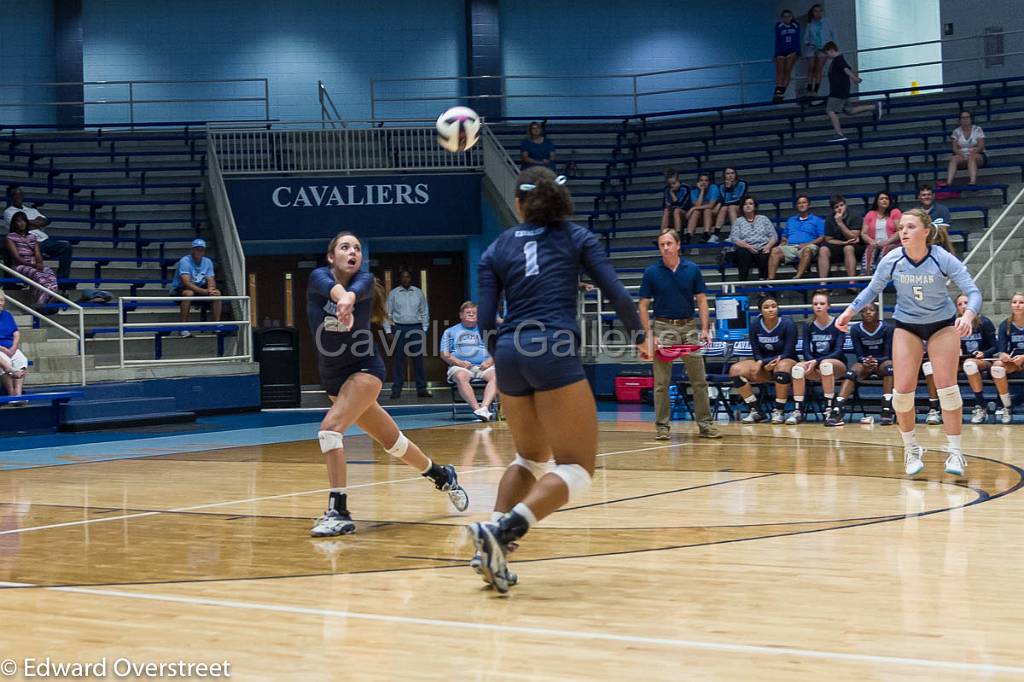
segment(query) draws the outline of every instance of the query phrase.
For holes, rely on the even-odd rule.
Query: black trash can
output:
[[[297,329],[293,327],[254,328],[254,357],[260,366],[261,394],[261,405],[265,408],[278,408],[301,407],[300,367]]]

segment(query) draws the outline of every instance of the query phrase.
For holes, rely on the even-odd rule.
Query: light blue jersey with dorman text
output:
[[[978,315],[982,305],[982,295],[966,267],[956,256],[937,246],[930,246],[928,253],[923,260],[916,262],[910,258],[902,247],[892,251],[881,260],[869,285],[856,298],[851,306],[857,313],[876,298],[891,281],[896,286],[897,298],[894,319],[909,324],[927,324],[952,319],[957,315],[956,307],[948,292],[947,281],[951,279],[968,298],[968,307]]]

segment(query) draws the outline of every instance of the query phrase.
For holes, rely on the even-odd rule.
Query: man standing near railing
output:
[[[662,260],[645,269],[640,287],[639,312],[645,333],[651,338],[650,304],[654,299],[654,314],[653,333],[661,347],[708,343],[711,339],[709,308],[704,280],[697,265],[680,256],[680,237],[674,229],[663,230],[657,241]],[[721,438],[721,433],[712,419],[703,354],[690,352],[682,357],[691,386],[700,436],[706,438]],[[667,441],[670,437],[671,406],[669,400],[669,386],[672,380],[672,362],[655,357],[652,361],[655,382],[654,395],[656,418],[656,439]],[[695,318],[695,307],[699,315],[699,329]]]
[[[418,397],[432,397],[427,388],[424,370],[424,356],[426,352],[426,333],[429,326],[429,313],[427,301],[422,289],[412,285],[412,273],[407,270],[402,270],[399,275],[399,285],[390,292],[387,301],[387,317],[394,326],[395,335],[392,390],[389,397],[394,400],[400,399],[403,386],[407,356],[412,360]]]

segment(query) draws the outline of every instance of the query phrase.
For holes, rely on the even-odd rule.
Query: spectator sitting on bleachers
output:
[[[206,297],[223,295],[216,285],[213,261],[205,256],[207,243],[202,239],[194,239],[191,245],[191,253],[182,257],[178,262],[169,292],[170,296],[191,297],[195,296]],[[180,322],[187,322],[192,302],[184,299],[180,304]],[[212,312],[213,322],[221,321],[221,301],[209,302]],[[191,334],[187,329],[181,329],[180,336],[188,338]]]
[[[803,35],[803,56],[808,59],[807,74],[807,94],[817,94],[820,85],[827,56],[824,52],[827,44],[835,40],[835,34],[828,20],[824,18],[824,11],[821,4],[814,4],[807,13]]]
[[[497,386],[495,380],[494,362],[487,350],[477,325],[477,305],[472,301],[465,301],[460,308],[460,323],[445,330],[440,343],[440,356],[449,366],[447,373],[448,380],[455,384],[461,396],[471,407],[475,416],[482,421],[489,421],[493,415],[489,409],[497,394]],[[474,389],[471,384],[471,380],[482,380],[486,382],[482,401],[477,401]]]
[[[825,219],[825,240],[818,252],[818,271],[821,276],[826,277],[830,274],[831,263],[835,261],[844,262],[848,277],[856,276],[856,265],[866,248],[860,238],[862,222],[851,216],[845,198],[839,195],[834,195],[829,202],[833,213]]]
[[[880,100],[872,104],[854,104],[850,103],[851,87],[851,81],[859,84],[863,80],[844,58],[834,42],[829,42],[825,47],[825,53],[831,60],[829,71],[830,92],[826,102],[826,112],[836,135],[830,142],[844,142],[848,139],[843,132],[839,117],[840,113],[851,116],[874,110],[878,120],[882,118],[882,104]]]
[[[718,186],[721,203],[715,210],[716,216],[714,231],[708,242],[717,242],[720,238],[720,232],[727,220],[731,230],[740,212],[740,203],[747,192],[747,183],[739,178],[735,168],[727,167],[723,173],[724,181]]]
[[[661,230],[672,228],[678,232],[682,232],[682,220],[683,214],[690,206],[690,186],[681,183],[678,172],[674,168],[670,167],[665,170],[666,184],[663,197],[663,212],[661,226]]]
[[[718,186],[711,182],[711,176],[707,173],[700,173],[695,187],[691,188],[690,195],[691,206],[687,213],[688,219],[687,232],[682,243],[687,244],[691,243],[698,223],[703,222],[704,229],[702,241],[708,242],[714,214],[720,203],[721,198]]]
[[[37,292],[34,308],[43,311],[51,298],[50,292],[57,291],[57,278],[53,271],[45,266],[36,236],[30,232],[28,218],[24,212],[19,211],[12,214],[10,226],[11,230],[6,239],[7,252],[12,263],[15,271],[39,284],[49,291]]]
[[[795,280],[803,277],[824,239],[825,224],[823,219],[810,212],[810,200],[808,196],[802,195],[796,199],[796,207],[798,214],[787,219],[783,232],[781,243],[772,250],[768,268],[768,280],[775,279],[778,268],[783,263],[798,263]]]
[[[835,318],[829,314],[830,298],[829,292],[820,289],[812,297],[813,318],[805,327],[803,337],[803,355],[806,361],[796,363],[791,371],[793,382],[793,394],[795,403],[795,410],[786,420],[786,425],[796,425],[804,420],[803,404],[806,394],[806,380],[820,380],[826,401],[825,418],[825,426],[837,426],[836,417],[833,412],[837,377],[843,376],[846,371],[844,348],[845,334],[835,327]]]
[[[782,103],[790,83],[793,69],[800,53],[800,26],[795,20],[791,10],[786,9],[781,12],[781,20],[775,24],[775,48],[773,61],[775,65],[775,88],[773,103]]]
[[[790,372],[796,361],[797,330],[792,318],[780,318],[777,298],[771,294],[765,294],[757,304],[761,315],[750,323],[749,338],[753,359],[738,361],[729,368],[729,375],[733,378],[739,394],[749,408],[748,414],[742,419],[742,423],[757,423],[769,419],[758,407],[751,385],[775,382],[776,400],[771,418],[772,424],[782,424],[791,380]]]
[[[927,184],[921,186],[918,191],[918,207],[928,213],[932,219],[934,225],[944,228],[947,230],[952,227],[952,219],[951,214],[948,208],[934,200],[934,191],[932,186]]]
[[[42,229],[50,224],[49,220],[34,207],[23,206],[24,195],[21,186],[10,186],[8,193],[8,205],[3,214],[3,221],[6,228],[10,230],[10,222],[13,215],[18,211],[25,213],[29,223],[30,232],[37,238],[41,253],[46,258],[58,260],[57,278],[61,281],[59,288],[62,290],[75,288],[75,284],[62,282],[70,278],[73,248],[70,242],[52,238]]]
[[[20,333],[16,322],[10,312],[6,310],[6,296],[0,291],[0,373],[2,373],[2,382],[8,396],[20,396],[28,365],[28,361],[20,349]],[[17,406],[27,404],[20,401],[8,403],[12,406]]]
[[[864,275],[873,274],[876,256],[880,258],[900,244],[899,227],[899,222],[902,216],[900,209],[896,208],[890,194],[884,190],[877,193],[873,201],[871,209],[864,217],[862,224],[861,239],[866,245],[864,256],[865,265],[864,270]]]
[[[946,182],[947,186],[952,185],[958,169],[967,167],[969,176],[969,185],[977,185],[977,170],[987,164],[985,134],[981,126],[973,125],[972,112],[964,110],[960,115],[960,125],[954,129],[951,135],[952,153],[950,157]]]
[[[755,197],[748,195],[742,200],[742,213],[735,221],[729,239],[735,246],[734,260],[739,272],[739,281],[748,281],[751,265],[756,264],[759,278],[763,280],[768,278],[768,267],[770,254],[778,241],[778,236],[774,226],[768,217],[757,213],[758,203]]]
[[[545,166],[554,171],[556,167],[555,160],[556,146],[545,134],[541,122],[530,122],[526,136],[520,143],[521,161],[521,170],[534,166]]]

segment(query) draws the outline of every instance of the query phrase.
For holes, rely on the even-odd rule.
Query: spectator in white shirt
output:
[[[21,186],[11,186],[8,191],[8,205],[3,214],[3,223],[6,228],[10,230],[10,220],[16,212],[24,212],[29,222],[29,229],[31,234],[35,235],[44,258],[58,260],[57,276],[60,290],[75,289],[75,284],[65,282],[70,276],[73,248],[70,242],[51,238],[42,228],[47,227],[51,222],[34,207],[24,206],[24,195]]]
[[[971,112],[965,110],[960,113],[960,125],[951,133],[952,151],[949,161],[946,184],[952,186],[957,169],[967,167],[969,176],[969,185],[977,185],[977,170],[987,164],[987,157],[985,151],[985,134],[981,127],[973,124]]]

